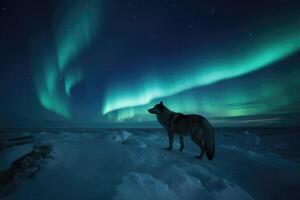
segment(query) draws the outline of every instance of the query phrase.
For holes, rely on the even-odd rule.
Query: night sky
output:
[[[235,1],[163,0],[80,0],[55,0],[47,1],[1,0],[0,5],[0,84],[0,113],[1,127],[35,126],[82,126],[111,124],[116,125],[156,125],[155,118],[147,113],[147,109],[162,100],[172,110],[185,113],[196,113],[205,116],[217,126],[285,126],[296,125],[300,118],[300,2],[283,0]]]

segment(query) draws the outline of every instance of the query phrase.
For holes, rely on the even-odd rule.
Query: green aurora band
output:
[[[295,69],[283,74],[279,73],[267,78],[264,76],[249,80],[247,78],[247,83],[242,84],[237,87],[222,87],[222,92],[209,92],[209,89],[216,91],[223,83],[217,83],[211,86],[212,88],[197,88],[193,90],[184,92],[164,98],[163,99],[166,105],[173,110],[188,113],[200,113],[208,117],[237,117],[264,114],[282,114],[292,112],[300,108],[297,104],[300,100],[300,96],[297,91],[300,89],[300,69]],[[121,122],[129,119],[133,119],[133,121],[152,121],[154,118],[147,113],[147,109],[157,103],[154,101],[146,105],[120,109],[109,113],[109,119]]]
[[[39,56],[44,60],[38,61],[39,65],[37,67],[36,80],[35,82],[37,90],[37,95],[40,102],[43,107],[65,118],[71,118],[71,109],[69,104],[69,100],[72,88],[83,79],[83,73],[81,69],[77,69],[72,66],[72,61],[89,45],[96,33],[98,24],[99,17],[100,1],[92,0],[88,0],[83,3],[81,1],[73,2],[72,6],[68,6],[70,9],[66,11],[64,10],[67,14],[58,20],[56,28],[57,30],[55,35],[56,46],[55,53],[51,53],[51,51],[47,49],[47,55]]]
[[[64,117],[65,118],[69,118],[70,116],[70,111],[68,103],[66,98],[65,95],[64,95],[60,93],[61,89],[60,85],[58,80],[60,79],[60,73],[57,65],[55,61],[57,59],[53,59],[47,58],[49,59],[44,59],[44,61],[43,68],[39,69],[35,78],[35,82],[37,91],[38,98],[41,104],[44,108]]]
[[[95,0],[88,0],[83,3],[79,1],[74,6],[73,4],[67,15],[63,19],[59,19],[59,23],[58,30],[56,37],[57,39],[56,43],[57,47],[57,54],[58,62],[60,70],[64,70],[67,65],[74,59],[78,56],[79,53],[89,45],[96,33],[99,17],[98,15],[99,11],[99,1]]]
[[[233,47],[227,49],[233,49],[230,55],[227,54],[222,56],[223,59],[216,60],[210,56],[207,62],[186,63],[181,66],[170,66],[170,69],[176,69],[176,74],[151,74],[141,82],[136,83],[134,87],[128,85],[110,88],[108,90],[102,111],[103,115],[110,113],[109,118],[119,121],[135,117],[139,120],[146,119],[145,115],[149,104],[154,103],[154,99],[166,99],[168,104],[172,109],[184,112],[198,112],[205,113],[210,116],[241,116],[258,114],[264,112],[278,109],[291,102],[291,97],[283,98],[284,99],[270,104],[268,100],[272,102],[272,98],[277,98],[292,85],[299,86],[298,76],[293,79],[288,78],[284,81],[265,82],[263,86],[256,91],[249,91],[249,87],[242,86],[238,89],[232,89],[217,95],[209,95],[197,96],[190,94],[181,98],[178,94],[188,90],[213,84],[223,80],[230,80],[266,67],[287,57],[297,52],[300,48],[300,28],[299,23],[290,26],[271,30],[273,31],[263,35],[258,35],[255,41],[251,43],[246,43],[241,47],[234,49]],[[261,102],[253,106],[251,102]],[[299,75],[299,71],[294,73]]]
[[[69,96],[71,95],[71,91],[72,87],[73,87],[81,81],[83,77],[83,74],[81,70],[75,70],[73,71],[72,69],[72,71],[66,74],[65,77],[65,93]]]

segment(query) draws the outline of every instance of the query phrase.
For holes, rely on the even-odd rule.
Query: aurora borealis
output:
[[[294,53],[300,49],[300,23],[293,25],[293,33],[289,33],[290,29],[282,31],[281,37],[268,34],[269,39],[263,40],[258,39],[259,43],[255,45],[252,44],[248,46],[238,47],[239,56],[233,55],[227,55],[223,61],[217,61],[212,58],[206,62],[202,63],[187,63],[183,65],[190,66],[187,71],[185,67],[181,67],[173,66],[169,68],[181,69],[182,71],[178,70],[178,72],[171,76],[165,75],[161,77],[153,76],[155,79],[159,78],[156,84],[156,80],[148,80],[150,83],[148,87],[146,82],[145,87],[137,90],[133,89],[131,85],[125,89],[121,87],[125,94],[119,95],[119,88],[109,90],[112,94],[108,96],[103,110],[103,114],[116,110],[128,107],[145,105],[151,102],[152,100],[170,96],[189,89],[208,85],[222,80],[235,78],[251,72],[268,66]],[[142,85],[144,84],[136,83],[138,85]],[[276,32],[276,30],[271,31]]]
[[[92,1],[86,1],[84,5],[79,1],[74,4],[70,3],[64,6],[67,7],[67,14],[63,14],[62,19],[53,20],[58,24],[54,24],[55,29],[56,49],[53,51],[57,54],[48,52],[49,56],[54,57],[51,61],[47,59],[41,61],[40,66],[35,67],[40,71],[36,74],[38,80],[36,81],[37,93],[41,105],[47,109],[60,115],[66,118],[70,117],[71,113],[68,101],[71,94],[71,89],[82,80],[83,76],[82,68],[74,68],[72,61],[82,50],[88,46],[96,32],[98,24],[99,2],[91,0]],[[60,80],[64,80],[64,91],[62,92],[60,85]]]
[[[283,1],[253,1],[249,2],[229,1],[204,2],[170,0],[153,2],[149,1],[129,1],[65,0],[63,1],[49,1],[44,5],[30,1],[26,5],[21,1],[3,3],[1,25],[5,28],[0,41],[7,48],[2,49],[2,82],[0,92],[7,95],[1,100],[3,123],[9,122],[16,123],[24,119],[32,122],[47,121],[82,124],[132,124],[155,123],[155,119],[145,111],[161,100],[173,110],[185,113],[196,113],[204,115],[211,119],[213,123],[231,126],[258,122],[263,125],[284,124],[300,112],[300,77],[300,19],[299,10],[300,4],[294,1],[287,3]],[[4,39],[4,35],[10,35],[10,39]],[[18,104],[18,99],[23,99],[22,103]],[[26,9],[31,15],[26,15]]]

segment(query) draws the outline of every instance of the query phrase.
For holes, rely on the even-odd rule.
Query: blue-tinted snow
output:
[[[182,199],[266,199],[300,199],[298,188],[300,184],[300,166],[295,141],[295,134],[259,134],[260,130],[255,131],[246,131],[220,130],[216,131],[216,158],[212,161],[194,159],[194,155],[200,153],[198,148],[187,136],[185,139],[186,147],[183,153],[178,151],[179,145],[177,140],[173,152],[164,151],[167,144],[166,132],[159,130],[105,130],[97,132],[65,132],[58,134],[46,133],[32,134],[35,143],[42,144],[51,144],[53,148],[52,156],[56,159],[48,160],[43,168],[34,178],[25,180],[19,185],[15,192],[3,199],[78,199],[122,199],[127,200],[142,199],[171,200]],[[0,151],[2,171],[19,155],[28,152],[33,144],[26,144],[21,146],[10,147]]]

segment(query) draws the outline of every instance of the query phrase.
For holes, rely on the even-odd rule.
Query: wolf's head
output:
[[[162,113],[165,109],[166,108],[163,103],[162,101],[158,104],[157,104],[152,108],[148,109],[148,111],[149,113],[158,115]]]

